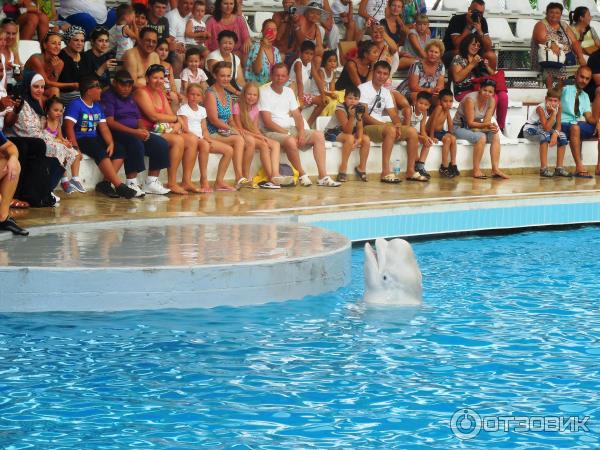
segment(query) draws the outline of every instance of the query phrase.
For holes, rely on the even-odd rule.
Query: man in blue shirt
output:
[[[18,151],[16,147],[12,142],[8,141],[0,130],[0,231],[9,231],[16,235],[28,236],[29,232],[17,225],[13,218],[9,214],[9,207],[18,183],[20,172],[20,165],[18,159]]]
[[[561,120],[561,126],[562,130],[569,138],[572,155],[576,165],[574,176],[580,178],[593,178],[583,165],[581,147],[581,140],[600,136],[600,122],[593,116],[589,96],[584,90],[591,80],[592,76],[592,70],[587,66],[581,66],[576,73],[575,80],[575,85],[570,85],[563,88],[561,98],[561,105],[562,109]]]

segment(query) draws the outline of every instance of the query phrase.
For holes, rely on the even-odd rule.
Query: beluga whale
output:
[[[416,306],[422,304],[422,276],[411,245],[403,239],[393,239],[389,241],[379,237],[375,242],[375,249],[369,243],[365,244],[365,256],[364,269],[365,281],[364,300],[367,304],[399,306]]]

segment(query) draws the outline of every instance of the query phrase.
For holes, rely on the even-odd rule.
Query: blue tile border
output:
[[[406,208],[402,211],[395,209],[383,214],[381,210],[373,210],[373,216],[347,214],[344,218],[341,212],[337,219],[324,219],[316,215],[304,222],[340,233],[355,242],[374,239],[378,237],[416,236],[475,231],[589,223],[600,223],[600,197],[583,202],[573,202],[568,198],[563,198],[562,202],[550,204],[530,204],[530,199],[524,202],[514,201],[508,206],[495,207],[491,206],[478,208],[476,204],[461,204],[454,207],[446,205],[443,211],[439,211],[439,205],[433,205],[429,208],[436,211],[427,211],[427,207],[420,207],[421,212],[410,213]]]

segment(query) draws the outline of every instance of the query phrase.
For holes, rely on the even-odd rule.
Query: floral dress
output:
[[[398,86],[397,90],[405,96],[410,95],[409,80],[411,74],[416,74],[418,78],[419,87],[424,88],[433,88],[437,86],[440,76],[445,76],[445,68],[443,63],[439,63],[433,74],[426,74],[422,61],[418,60],[412,64],[409,70],[407,79],[406,79]]]
[[[42,139],[46,145],[46,156],[57,159],[63,167],[68,167],[74,162],[78,154],[76,150],[68,147],[57,141],[53,135],[44,129],[43,118],[37,115],[28,103],[24,102],[22,108],[17,117],[17,121],[13,126],[13,130],[16,136]]]
[[[248,55],[246,64],[245,77],[246,81],[254,81],[260,85],[264,85],[270,81],[270,68],[274,65],[282,62],[280,53],[278,48],[273,47],[273,65],[269,64],[268,58],[264,52],[261,56],[258,53],[260,49],[260,43],[255,41],[250,48]],[[253,67],[254,62],[258,57],[262,57],[262,66],[261,71],[258,75],[253,71]]]

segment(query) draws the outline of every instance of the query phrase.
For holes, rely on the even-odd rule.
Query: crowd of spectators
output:
[[[53,192],[59,184],[65,193],[86,192],[78,173],[82,154],[94,160],[103,176],[95,190],[112,198],[230,191],[252,185],[251,163],[255,152],[259,152],[262,168],[261,188],[276,189],[295,182],[306,187],[313,183],[302,166],[300,152],[311,148],[318,172],[316,185],[336,188],[348,179],[348,158],[356,148],[361,158],[353,173],[367,182],[366,163],[372,141],[382,145],[381,182],[395,184],[401,181],[397,170],[391,170],[390,163],[394,142],[405,141],[407,153],[406,181],[428,182],[430,175],[425,169],[425,160],[433,143],[442,142],[441,176],[456,177],[456,138],[473,144],[473,178],[486,178],[480,166],[485,144],[490,144],[493,177],[509,178],[500,168],[500,134],[504,132],[508,103],[506,84],[490,39],[483,0],[472,0],[465,13],[452,16],[442,40],[433,38],[423,0],[361,0],[356,14],[352,0],[282,0],[282,9],[262,23],[260,35],[253,40],[239,0],[139,0],[108,10],[104,0],[62,0],[57,10],[51,0],[5,2],[0,38],[0,229],[26,234],[9,216],[9,207],[56,206],[61,199]],[[563,4],[548,3],[545,18],[536,24],[530,43],[534,67],[540,70],[549,90],[544,102],[538,105],[522,130],[524,137],[540,143],[541,176],[572,176],[562,166],[566,143],[570,144],[576,167],[573,176],[590,177],[581,160],[581,140],[598,136],[600,113],[600,51],[600,38],[590,26],[591,11],[580,6],[570,13],[570,25],[562,21]],[[335,178],[326,173],[326,141],[342,143],[342,161]],[[39,39],[42,51],[22,62],[18,50],[19,39]],[[216,180],[211,185],[207,172],[209,153],[220,155]],[[544,153],[557,144],[559,167],[550,172]],[[297,177],[280,174],[280,152],[285,154]],[[568,65],[580,65],[573,86],[564,87]],[[323,133],[314,127],[319,115],[330,117]],[[405,79],[397,86],[392,78],[398,69],[406,71]],[[225,175],[231,163],[236,184],[226,183]],[[197,160],[200,174],[198,185],[191,180]],[[158,180],[162,169],[168,169],[166,186]],[[449,116],[452,101],[460,102],[454,117]],[[138,179],[139,173],[149,170],[144,182]],[[184,176],[177,180],[180,165]],[[123,166],[125,179],[118,176]]]

